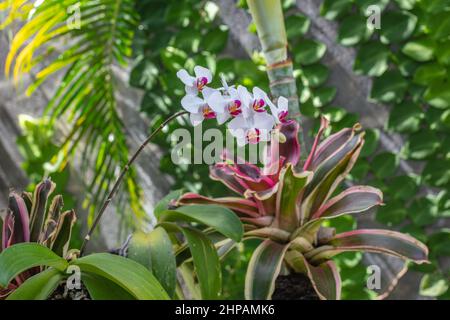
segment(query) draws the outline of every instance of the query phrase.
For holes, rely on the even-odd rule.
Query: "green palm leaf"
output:
[[[35,74],[35,82],[28,87],[26,94],[30,94],[51,76],[60,71],[65,72],[60,83],[45,110],[45,114],[51,118],[50,128],[54,126],[56,121],[64,118],[69,128],[62,138],[60,152],[53,157],[55,163],[63,155],[64,161],[58,164],[59,169],[63,169],[76,152],[83,155],[81,168],[88,168],[93,170],[81,170],[85,177],[89,193],[86,203],[90,205],[92,214],[96,204],[103,201],[117,168],[125,165],[128,159],[128,150],[124,133],[125,128],[117,108],[115,93],[115,66],[125,66],[127,59],[131,54],[133,36],[137,23],[133,0],[48,0],[36,5],[37,2],[29,0],[11,1],[0,2],[0,10],[9,10],[9,15],[4,22],[5,26],[16,19],[26,18],[19,30],[15,33],[6,62],[5,73],[13,75],[16,83],[24,73],[31,72]],[[140,189],[136,181],[136,174],[132,169],[123,188],[133,211],[139,220],[143,217],[142,208],[139,204]],[[63,51],[55,54],[53,45],[62,39],[67,40]],[[50,63],[42,67],[39,63],[50,60]]]

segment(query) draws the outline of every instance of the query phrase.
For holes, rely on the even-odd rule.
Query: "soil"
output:
[[[91,300],[90,296],[86,288],[82,283],[81,285],[81,289],[77,290],[76,289],[68,290],[67,285],[66,287],[65,282],[62,282],[57,288],[49,298],[49,300]]]
[[[320,300],[314,289],[308,277],[305,275],[298,273],[278,276],[275,285],[275,290],[272,296],[272,300]]]

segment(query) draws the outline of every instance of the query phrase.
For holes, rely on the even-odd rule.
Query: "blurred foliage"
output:
[[[354,47],[357,51],[354,67],[355,73],[374,78],[370,99],[377,103],[388,105],[390,109],[389,120],[385,128],[388,132],[401,134],[406,143],[399,154],[380,152],[369,155],[365,174],[361,176],[369,183],[375,184],[383,190],[387,205],[379,210],[376,217],[379,222],[409,233],[425,242],[429,246],[432,265],[412,268],[425,273],[421,285],[420,294],[425,296],[449,299],[450,270],[442,269],[442,259],[450,255],[448,250],[442,250],[450,247],[450,234],[448,228],[428,230],[439,219],[448,219],[450,215],[450,178],[449,174],[450,144],[450,87],[449,83],[450,63],[450,0],[421,0],[345,1],[325,0],[322,5],[322,15],[339,23],[338,40],[341,45]],[[349,21],[360,21],[365,19],[367,4],[379,5],[382,10],[380,29],[371,30],[365,24],[349,29]],[[398,167],[400,159],[407,160],[415,166],[422,169],[419,175],[401,173]]]
[[[54,130],[49,127],[49,119],[45,117],[37,119],[26,115],[19,115],[19,124],[22,131],[22,135],[18,137],[16,142],[23,158],[22,167],[26,173],[29,180],[29,184],[27,189],[30,193],[36,188],[37,184],[41,182],[43,178],[50,178],[55,184],[54,194],[64,194],[64,208],[76,208],[78,204],[75,198],[70,193],[68,189],[70,180],[70,167],[65,167],[62,171],[58,170],[58,166],[51,163],[53,154],[58,153],[58,147],[53,141]],[[81,229],[82,221],[76,220],[71,237],[70,248],[80,248],[82,240]]]
[[[90,221],[94,214],[96,206],[105,200],[115,175],[117,168],[123,167],[128,160],[128,150],[125,133],[126,128],[117,105],[117,66],[123,67],[127,66],[127,59],[131,54],[131,45],[137,21],[133,0],[112,1],[108,0],[60,0],[43,1],[25,0],[17,1],[5,0],[0,3],[1,18],[0,29],[7,27],[12,36],[5,64],[5,75],[13,75],[16,85],[25,73],[33,73],[33,81],[26,89],[26,94],[30,95],[44,82],[55,81],[55,75],[59,73],[64,74],[57,82],[49,102],[45,109],[45,113],[49,118],[49,128],[59,127],[58,136],[58,148],[48,148],[40,152],[53,156],[48,161],[54,170],[63,172],[67,163],[77,155],[81,165],[80,173],[87,190],[83,205],[90,207]],[[133,167],[121,189],[122,200],[117,211],[129,226],[142,221],[146,217],[142,207],[140,190]]]

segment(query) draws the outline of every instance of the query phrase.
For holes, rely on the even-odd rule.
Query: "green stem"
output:
[[[293,67],[292,62],[288,58],[287,48],[288,46],[282,8],[280,0],[247,0],[251,15],[255,23],[263,51],[267,64],[267,73],[269,78],[271,93],[274,99],[283,96],[287,98],[289,102],[289,111],[290,117],[296,120],[300,124],[299,136],[298,136],[301,147],[305,150],[304,135],[305,134],[300,115],[299,99],[297,93],[297,87],[293,72]],[[301,152],[302,160],[306,160],[306,152]]]
[[[295,119],[299,124],[300,128],[298,137],[301,146],[305,151],[306,147],[304,137],[305,133],[303,129],[302,121],[300,111],[299,98],[297,94],[297,87],[293,72],[293,65],[290,60],[286,60],[267,67],[267,72],[270,84],[271,93],[274,99],[282,96],[288,99],[289,114],[290,118]],[[306,152],[301,152],[302,161],[306,159]]]
[[[155,135],[161,131],[168,123],[177,118],[189,112],[186,111],[182,111],[173,115],[168,118],[155,130],[150,134],[132,156],[128,162],[122,170],[107,198],[103,204],[99,212],[95,218],[93,223],[84,239],[80,249],[80,256],[82,256],[87,245],[93,233],[100,221],[106,209],[112,200],[114,196],[119,188],[122,182],[124,177],[129,170],[132,165],[146,146],[152,139]]]

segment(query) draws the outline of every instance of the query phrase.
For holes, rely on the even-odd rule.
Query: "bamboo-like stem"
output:
[[[86,247],[86,246],[102,217],[106,209],[112,200],[115,194],[119,188],[122,182],[124,177],[129,170],[131,166],[135,161],[146,146],[156,134],[160,132],[167,124],[178,117],[188,113],[187,111],[182,111],[172,115],[168,118],[155,130],[150,134],[132,156],[128,162],[122,170],[107,198],[103,204],[99,212],[95,218],[93,223],[84,239],[80,249],[80,256],[82,256]]]
[[[291,61],[288,57],[287,46],[288,46],[282,9],[281,0],[247,0],[251,15],[255,23],[267,65],[267,72],[269,80],[271,93],[274,99],[283,96],[287,98],[289,102],[289,115],[300,124],[299,139],[302,148],[306,149],[304,141],[304,134],[300,112],[299,98],[297,94],[297,87],[293,72],[293,66]],[[306,153],[302,151],[302,159],[306,159]]]

